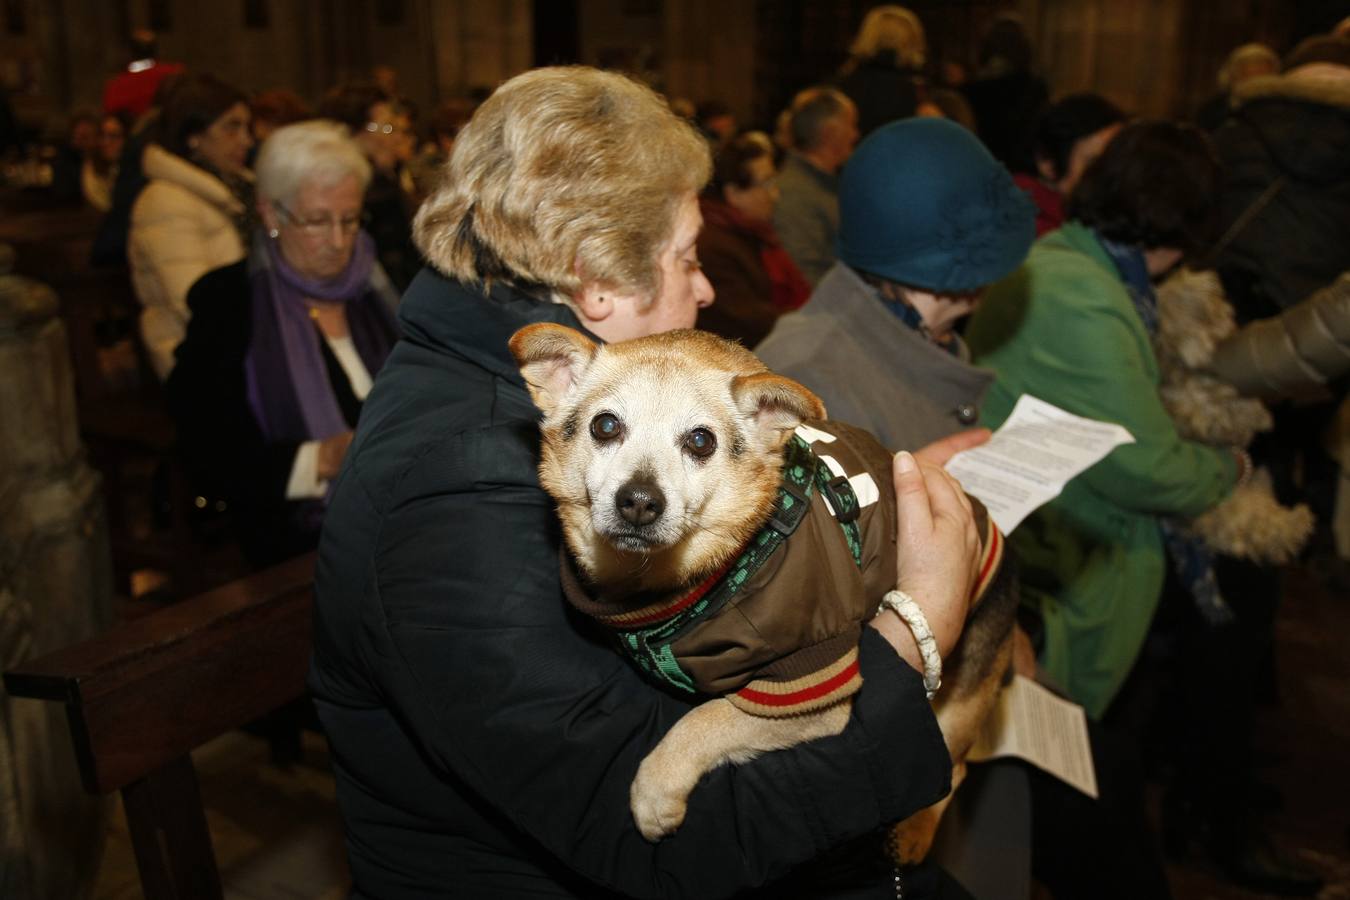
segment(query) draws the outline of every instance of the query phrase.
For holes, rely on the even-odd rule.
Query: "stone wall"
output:
[[[55,294],[42,284],[11,274],[13,254],[8,246],[0,245],[0,511],[0,663],[0,669],[77,642],[106,628],[111,618],[111,565],[98,476],[86,465],[78,431],[69,349]],[[0,896],[16,900],[87,897],[96,873],[108,800],[87,796],[80,784],[63,709],[58,704],[5,697],[0,698]]]

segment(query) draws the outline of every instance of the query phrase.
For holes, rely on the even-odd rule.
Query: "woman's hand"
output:
[[[900,590],[910,594],[922,610],[937,641],[940,655],[945,657],[955,645],[968,615],[970,596],[979,565],[980,543],[970,503],[956,481],[938,466],[916,460],[913,455],[901,451],[892,462],[897,504],[897,558]],[[893,612],[886,610],[870,622],[916,670],[923,671],[922,660],[910,630]]]
[[[353,432],[349,430],[320,441],[317,462],[317,475],[319,479],[326,481],[335,478],[339,471],[346,452],[353,438]]]

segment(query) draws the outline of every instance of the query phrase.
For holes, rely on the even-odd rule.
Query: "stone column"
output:
[[[46,285],[12,274],[13,250],[0,244],[0,667],[8,668],[28,658],[81,641],[106,628],[111,619],[111,562],[99,478],[86,464],[78,430],[71,361],[56,296]],[[87,795],[80,784],[63,708],[55,703],[0,697],[0,896],[17,900],[88,897],[97,871],[109,801]]]

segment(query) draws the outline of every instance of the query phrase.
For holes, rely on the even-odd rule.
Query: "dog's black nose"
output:
[[[616,494],[615,501],[618,510],[623,519],[635,526],[647,526],[660,517],[665,508],[666,500],[660,489],[654,483],[642,481],[632,481],[620,488]]]

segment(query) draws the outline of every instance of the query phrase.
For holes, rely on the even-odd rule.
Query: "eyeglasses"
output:
[[[330,233],[336,226],[344,236],[353,234],[361,227],[361,219],[359,215],[336,219],[327,216],[319,218],[300,219],[279,202],[273,200],[272,205],[303,233],[311,237],[317,237]]]
[[[372,121],[365,124],[365,129],[368,133],[389,135],[396,133],[401,134],[408,133],[411,129],[403,125],[392,123],[379,123]]]

